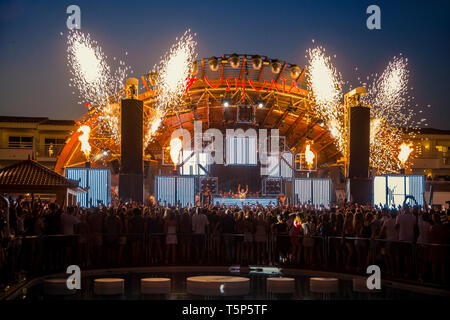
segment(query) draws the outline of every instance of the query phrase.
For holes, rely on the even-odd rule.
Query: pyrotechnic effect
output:
[[[313,49],[308,49],[309,59],[309,64],[308,68],[309,78],[309,83],[314,96],[314,98],[318,106],[322,108],[333,108],[339,104],[342,96],[341,85],[342,83],[340,75],[332,64],[330,57],[325,56],[325,51],[321,46]]]
[[[68,85],[77,89],[80,101],[92,110],[91,116],[97,116],[97,126],[93,125],[90,134],[103,136],[108,143],[108,148],[116,148],[120,139],[119,126],[120,108],[118,103],[112,103],[119,99],[123,94],[122,90],[124,82],[130,69],[124,62],[115,58],[110,60],[113,70],[108,62],[108,58],[104,53],[96,41],[92,40],[89,34],[85,34],[75,29],[70,31],[67,36],[67,52],[68,66],[72,76]],[[87,157],[89,156],[90,148],[87,138],[82,146],[88,153],[84,152]],[[84,119],[83,123],[88,119]]]
[[[308,144],[306,145],[305,154],[305,159],[309,169],[313,166],[315,156],[313,152],[312,153],[310,144]]]
[[[333,138],[338,138],[339,136],[339,125],[335,119],[332,119],[328,121],[328,126],[330,133]]]
[[[386,68],[379,78],[374,81],[368,88],[367,93],[363,98],[371,107],[373,115],[386,121],[392,126],[397,127],[402,127],[410,124],[412,114],[411,110],[407,110],[407,103],[412,100],[408,93],[409,70],[407,68],[407,59],[400,57],[395,57],[388,64]]]
[[[402,143],[400,146],[400,151],[398,155],[398,158],[403,166],[404,166],[408,159],[410,155],[413,150],[412,145],[412,143],[406,144],[407,143]]]
[[[342,98],[342,82],[340,73],[336,69],[331,62],[331,58],[325,55],[325,49],[321,47],[307,50],[308,66],[308,85],[313,94],[316,105],[314,111],[322,119],[329,125],[331,134],[335,139],[337,148],[344,154],[346,148],[344,126],[344,118],[343,107],[341,102]]]
[[[398,165],[398,158],[395,156],[397,147],[407,134],[411,138],[415,137],[413,133],[404,132],[403,128],[417,128],[418,123],[414,123],[413,118],[416,112],[407,105],[414,99],[409,94],[408,82],[409,80],[409,71],[407,68],[407,59],[402,57],[395,57],[388,64],[383,73],[368,86],[367,94],[363,97],[363,101],[371,107],[371,118],[370,160],[372,166],[379,168],[379,172],[391,172],[396,171]],[[427,119],[422,119],[419,123],[423,122]]]
[[[413,119],[415,111],[407,106],[414,99],[409,94],[408,82],[409,78],[409,72],[407,68],[407,59],[400,56],[393,59],[379,77],[375,76],[375,80],[369,85],[365,83],[360,84],[367,88],[367,94],[362,98],[363,103],[371,107],[370,160],[372,166],[378,168],[380,173],[396,171],[399,161],[396,155],[396,150],[405,135],[409,134],[412,139],[415,134],[404,132],[403,128],[417,128],[417,125],[422,123],[427,119],[423,119],[415,123]],[[335,140],[336,145],[341,154],[346,154],[346,135],[344,122],[344,109],[341,103],[342,97],[342,82],[340,73],[336,70],[332,63],[331,58],[325,55],[325,50],[321,47],[307,50],[308,68],[308,84],[316,103],[314,112],[327,123],[331,135]]]
[[[100,108],[106,104],[109,96],[121,89],[128,70],[129,68],[125,66],[124,62],[120,61],[118,69],[112,72],[107,62],[107,58],[96,41],[92,40],[89,34],[86,35],[79,31],[74,29],[68,33],[67,40],[68,65],[72,75],[69,86],[77,88],[81,102],[93,108]]]
[[[373,118],[370,121],[370,143],[373,144],[374,144],[376,140],[381,128],[382,121],[381,119]]]
[[[190,64],[194,61],[197,56],[196,51],[197,42],[194,38],[196,34],[191,34],[190,30],[187,30],[182,37],[176,39],[176,42],[162,58],[158,66],[153,67],[157,74],[156,83],[156,89],[158,93],[156,100],[156,107],[159,111],[160,119],[155,118],[149,124],[147,137],[151,137],[158,128],[165,113],[169,111],[177,108],[182,101],[183,96],[185,92],[186,80],[190,74]]]
[[[156,108],[150,110],[148,118],[148,123],[146,131],[144,141],[145,139],[145,145],[147,145],[152,139],[158,130],[163,120],[165,114],[163,110]]]
[[[182,143],[181,139],[177,138],[175,138],[170,141],[170,154],[173,164],[174,162],[174,168],[180,161],[180,155],[182,147]]]
[[[118,141],[120,138],[119,129],[120,121],[119,123],[120,113],[120,107],[118,103],[114,103],[112,104],[108,104],[103,108],[98,120],[98,133],[103,134],[109,135],[112,139]]]
[[[78,129],[78,132],[82,132],[81,133],[78,138],[81,143],[81,150],[84,154],[87,160],[89,157],[91,151],[91,147],[89,143],[89,139],[91,128],[85,124]]]

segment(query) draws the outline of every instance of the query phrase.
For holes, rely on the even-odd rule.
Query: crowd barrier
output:
[[[66,271],[68,265],[78,265],[83,270],[87,269],[171,265],[261,265],[291,267],[326,271],[365,274],[368,265],[379,265],[384,277],[389,277],[393,279],[440,285],[448,285],[450,257],[450,246],[446,245],[418,243],[349,237],[297,236],[270,233],[264,236],[247,233],[243,234],[206,234],[202,235],[177,233],[176,237],[162,233],[145,233],[143,234],[118,234],[60,235],[30,236],[16,237],[2,243],[0,255],[0,284],[13,283],[24,277],[30,277]]]

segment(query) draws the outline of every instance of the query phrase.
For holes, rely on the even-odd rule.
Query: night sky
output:
[[[91,34],[92,38],[98,41],[106,55],[123,59],[134,71],[136,77],[148,72],[175,40],[189,28],[197,34],[199,57],[219,56],[225,53],[259,54],[301,65],[306,64],[305,49],[322,44],[330,55],[337,55],[333,61],[345,80],[354,85],[358,84],[357,78],[383,71],[389,60],[401,53],[408,59],[415,102],[424,107],[424,113],[417,118],[428,118],[428,127],[450,129],[450,65],[449,61],[450,19],[450,1],[319,1],[203,1],[48,1],[0,0],[0,115],[19,116],[46,116],[52,119],[78,119],[86,110],[85,104],[78,104],[78,98],[68,86],[70,74],[66,65],[66,7],[72,4],[80,5],[82,31]],[[381,30],[367,30],[366,25],[366,7],[375,3],[381,7]]]

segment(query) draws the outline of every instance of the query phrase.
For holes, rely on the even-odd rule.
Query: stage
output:
[[[233,205],[237,205],[242,208],[243,205],[258,205],[256,204],[262,205],[266,207],[270,205],[275,206],[279,203],[277,198],[230,198],[214,197],[213,200],[213,204],[217,204],[217,203],[226,205],[227,206]]]

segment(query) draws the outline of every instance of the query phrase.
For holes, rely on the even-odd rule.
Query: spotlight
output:
[[[278,60],[272,60],[271,65],[271,69],[274,74],[278,74],[281,70],[281,62]]]
[[[210,59],[209,57],[208,64],[209,66],[211,71],[217,71],[219,68],[219,62],[217,58],[215,57],[211,57]]]
[[[230,64],[233,69],[237,69],[239,67],[240,63],[240,59],[238,55],[234,53],[234,54],[231,55],[229,59],[230,60]]]
[[[103,151],[103,156],[106,156],[104,157],[108,156],[108,152],[107,151]]]
[[[258,100],[256,103],[257,107],[260,109],[264,107],[264,101],[262,100]]]
[[[295,64],[290,67],[290,74],[293,79],[297,79],[299,76],[301,72],[301,68],[297,65]]]
[[[231,105],[231,103],[230,99],[226,98],[222,99],[222,104],[225,108]]]
[[[262,60],[260,56],[258,55],[256,55],[251,58],[253,68],[256,70],[259,70],[261,68],[262,64]]]

